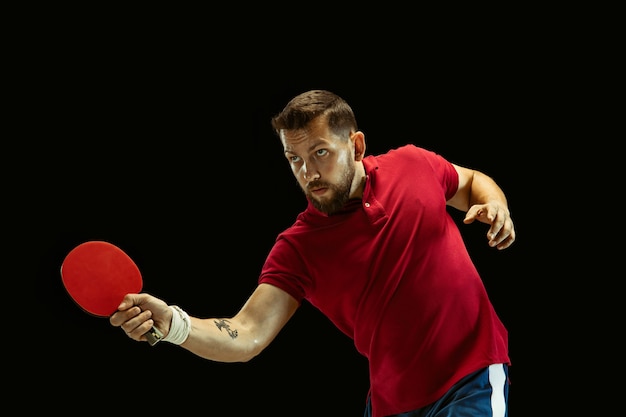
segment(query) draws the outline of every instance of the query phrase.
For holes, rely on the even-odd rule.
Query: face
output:
[[[316,119],[306,129],[281,131],[280,137],[284,147],[284,153],[301,188],[314,207],[327,214],[331,214],[341,209],[349,199],[353,191],[353,185],[355,174],[354,144],[352,140],[342,139],[332,133],[322,120]]]

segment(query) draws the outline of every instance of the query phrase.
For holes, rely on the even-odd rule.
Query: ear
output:
[[[362,160],[365,154],[366,146],[365,144],[364,133],[360,131],[355,131],[351,136],[351,140],[353,141],[354,147],[355,157],[355,161],[359,161]]]

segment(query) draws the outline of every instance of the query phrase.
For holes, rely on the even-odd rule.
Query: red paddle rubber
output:
[[[61,274],[63,283],[67,291],[74,301],[85,311],[98,317],[108,317],[114,313],[124,296],[129,293],[138,293],[141,289],[143,283],[141,273],[132,259],[118,247],[110,243],[102,241],[89,241],[81,244],[68,253],[61,267]],[[162,333],[154,327],[144,335],[152,347],[163,338]]]

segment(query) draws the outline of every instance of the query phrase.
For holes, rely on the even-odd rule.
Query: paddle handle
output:
[[[151,347],[155,345],[163,338],[163,334],[156,328],[152,327],[150,331],[148,331],[145,335]]]

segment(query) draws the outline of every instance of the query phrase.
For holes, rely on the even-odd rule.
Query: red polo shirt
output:
[[[299,301],[305,299],[327,316],[338,328],[353,340],[358,351],[368,358],[373,416],[380,417],[413,410],[434,402],[461,378],[483,367],[496,363],[509,363],[507,331],[494,310],[482,281],[466,249],[458,228],[446,209],[446,200],[453,196],[458,186],[458,176],[453,166],[439,155],[411,144],[377,156],[368,156],[363,161],[367,177],[363,199],[349,202],[343,211],[329,216],[318,211],[310,204],[297,218],[294,224],[279,235],[263,266],[259,282],[271,284],[283,289]]]

